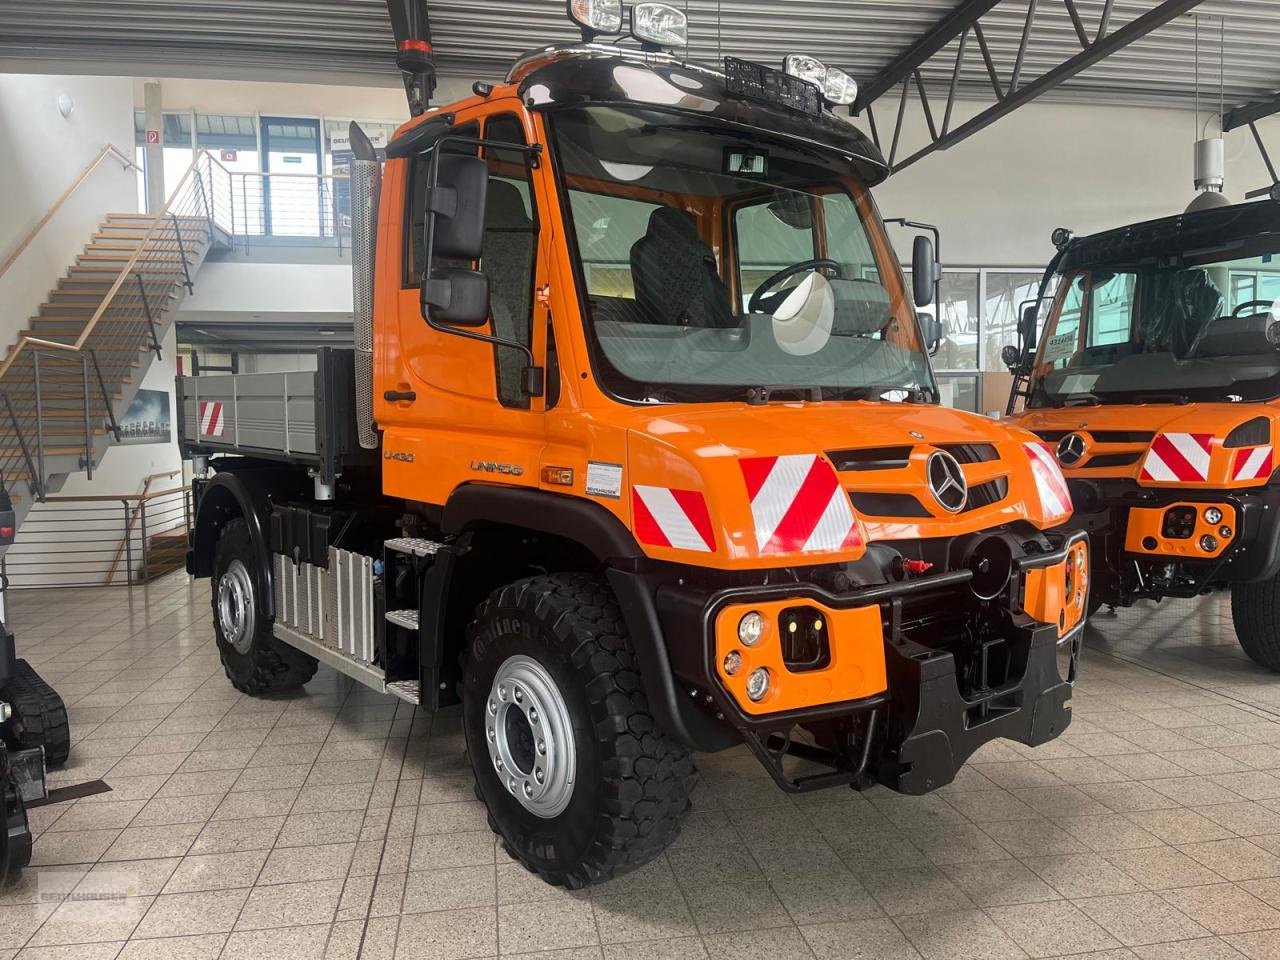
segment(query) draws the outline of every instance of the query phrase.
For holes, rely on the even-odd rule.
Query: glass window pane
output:
[[[781,219],[772,209],[772,205],[780,201],[772,199],[767,202],[739,208],[733,217],[738,252],[742,306],[745,311],[753,293],[770,277],[789,266],[812,259],[817,256],[811,214],[794,217],[790,224]]]
[[[629,198],[570,190],[569,195],[579,252],[588,294],[593,297],[636,299],[631,268],[631,250],[646,233],[651,215],[659,205]]]
[[[941,284],[942,318],[944,334],[939,350],[933,358],[934,370],[976,370],[978,365],[979,305],[979,275],[977,271],[944,272]],[[937,315],[934,305],[919,309],[920,314]],[[906,273],[908,291],[911,289],[911,274],[909,269]]]
[[[990,371],[1001,371],[1005,368],[999,356],[1003,347],[1017,343],[1017,323],[1021,305],[1037,296],[1043,274],[1031,272],[1003,272],[989,271],[986,275],[986,298],[984,318],[984,330],[983,369]]]
[[[978,412],[979,397],[978,378],[974,376],[956,376],[940,375],[937,377],[941,403],[944,406],[971,412]]]

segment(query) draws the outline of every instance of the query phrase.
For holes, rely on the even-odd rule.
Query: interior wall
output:
[[[1037,103],[1018,110],[949,150],[936,152],[894,175],[874,191],[883,216],[929,221],[942,227],[943,259],[948,266],[1044,266],[1054,253],[1048,237],[1056,226],[1066,226],[1082,235],[1128,223],[1180,213],[1193,198],[1192,140],[1209,115],[1202,113],[1199,126],[1191,110]],[[1247,128],[1226,134],[1226,195],[1241,203],[1246,192],[1270,184],[1265,168]],[[914,108],[908,111],[899,160],[928,141],[922,113]],[[1280,117],[1258,125],[1273,154],[1280,160]],[[884,142],[892,136],[893,111],[885,99],[876,118]],[[953,128],[981,107],[977,102],[959,102],[952,122]],[[901,253],[909,251],[910,237],[893,227]],[[865,117],[854,120],[861,130],[869,130]],[[1217,133],[1211,121],[1208,136]]]
[[[132,81],[126,78],[0,75],[0,144],[6,145],[0,202],[0,263],[4,262],[107,143],[115,144],[128,156],[133,156]],[[137,211],[136,174],[113,159],[104,162],[62,207],[0,279],[0,349],[7,349],[88,240],[104,213]],[[59,111],[59,95],[69,96],[72,110],[65,119]]]

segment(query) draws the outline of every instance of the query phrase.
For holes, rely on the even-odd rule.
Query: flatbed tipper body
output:
[[[303,685],[321,663],[428,710],[458,704],[478,792],[509,850],[548,880],[573,886],[601,881],[653,858],[675,837],[693,786],[692,754],[745,744],[784,791],[881,785],[916,795],[946,785],[980,746],[998,737],[1040,745],[1066,729],[1089,585],[1087,538],[1068,523],[1071,507],[1060,471],[1032,434],[940,405],[917,308],[933,298],[938,266],[931,241],[918,238],[909,288],[869,191],[889,170],[874,144],[823,104],[850,89],[731,59],[723,71],[657,52],[590,42],[536,51],[514,66],[507,82],[418,117],[394,137],[381,164],[356,128],[352,136],[354,353],[327,352],[315,374],[190,379],[180,383],[184,450],[195,459],[197,515],[188,568],[211,579],[215,634],[225,670],[237,688],[253,695]],[[608,0],[586,0],[593,31],[608,27]],[[662,24],[682,23],[680,10],[664,8]]]
[[[206,457],[222,453],[234,453],[305,465],[324,483],[331,483],[348,465],[372,459],[359,445],[355,417],[354,362],[351,350],[324,348],[317,352],[316,370],[239,374],[212,374],[177,378],[178,433],[183,458]]]

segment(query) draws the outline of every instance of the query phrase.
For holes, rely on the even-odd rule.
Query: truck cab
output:
[[[1274,592],[1280,557],[1275,451],[1280,401],[1280,204],[1269,199],[1131,225],[1063,243],[1045,285],[1056,285],[1038,347],[1027,352],[1028,404],[1016,423],[1036,433],[1065,470],[1080,524],[1092,533],[1094,605],[1128,606],[1136,600],[1193,597],[1222,587],[1231,589],[1233,619],[1243,649],[1260,665],[1280,671],[1280,638]]]
[[[607,879],[653,858],[677,833],[693,781],[692,754],[745,745],[784,791],[880,785],[915,795],[949,784],[974,751],[997,737],[1040,745],[1066,729],[1090,581],[1086,535],[1075,529],[1062,473],[1029,432],[940,406],[917,307],[928,300],[937,265],[924,241],[909,290],[869,190],[889,173],[875,144],[828,110],[840,87],[730,58],[720,70],[662,53],[587,42],[531,53],[497,87],[478,83],[474,98],[428,110],[395,135],[382,170],[370,153],[355,165],[356,354],[326,351],[315,374],[188,378],[180,382],[183,439],[202,476],[189,568],[212,579],[215,634],[231,682],[252,694],[300,686],[320,662],[429,710],[458,703],[479,794],[509,850],[548,881],[575,886]]]

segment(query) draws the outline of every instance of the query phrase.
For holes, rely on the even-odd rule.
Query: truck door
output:
[[[420,286],[424,270],[422,248],[428,154],[409,161],[402,279],[395,335],[378,347],[383,373],[377,379],[379,422],[384,430],[384,493],[425,502],[443,503],[457,486],[471,481],[538,486],[540,453],[545,443],[545,399],[526,390],[529,356],[521,350],[431,328],[421,316]],[[525,151],[485,147],[481,153],[489,172],[482,255],[476,266],[488,278],[490,312],[486,326],[463,330],[524,344],[534,353],[534,366],[546,368],[547,310],[534,293],[545,281],[547,236],[539,227],[537,185]],[[454,128],[459,136],[518,144],[526,144],[527,132],[521,116],[513,112],[495,112],[480,122]],[[475,154],[476,147],[445,142],[443,149]]]

